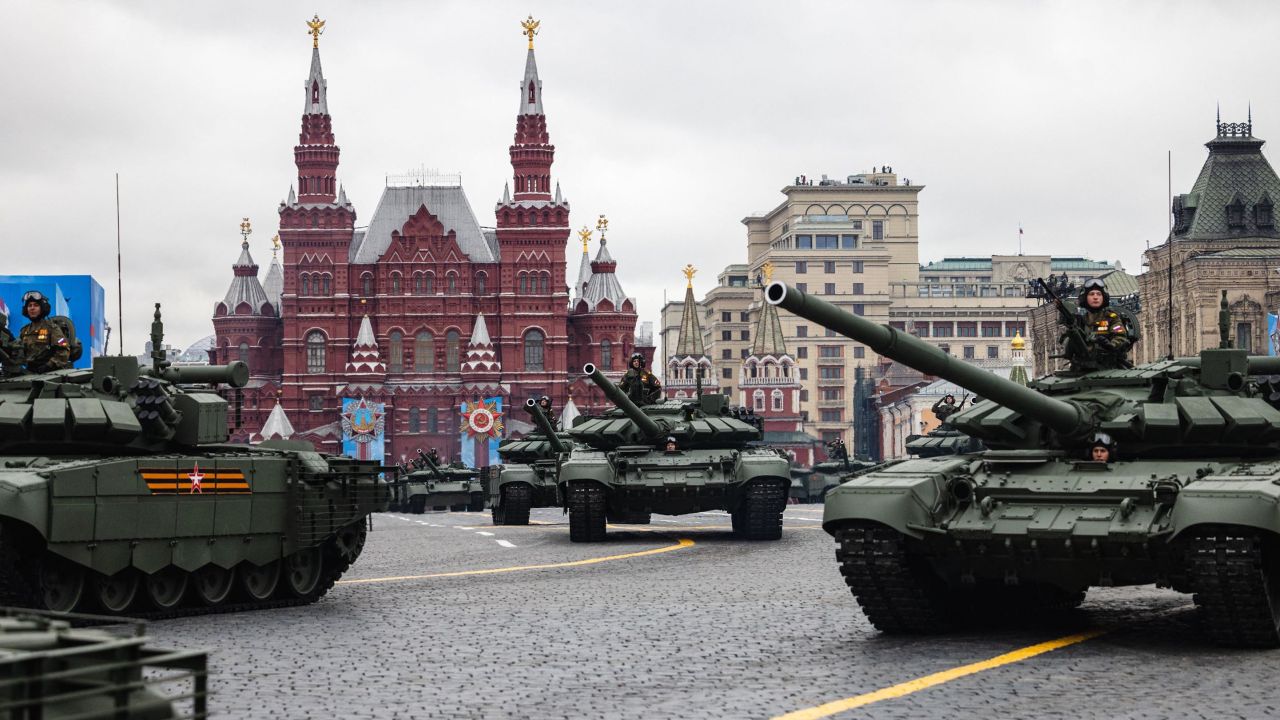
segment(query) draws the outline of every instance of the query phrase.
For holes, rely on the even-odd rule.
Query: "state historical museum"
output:
[[[357,226],[357,210],[347,198],[336,174],[340,158],[318,46],[320,24],[312,24],[315,37],[298,142],[294,149],[298,185],[279,206],[279,243],[284,258],[271,266],[263,286],[245,240],[226,298],[215,305],[213,363],[246,360],[252,373],[233,438],[244,440],[280,435],[280,423],[326,452],[340,452],[342,437],[339,415],[345,397],[383,404],[386,458],[389,463],[433,446],[449,459],[460,457],[468,434],[460,431],[461,405],[501,396],[508,431],[530,428],[522,407],[526,398],[548,394],[560,409],[570,400],[583,411],[604,406],[604,397],[580,373],[584,362],[596,362],[619,378],[635,345],[635,299],[624,296],[604,237],[594,259],[588,259],[584,229],[582,262],[571,293],[566,276],[566,248],[571,230],[570,209],[551,173],[556,148],[551,144],[533,46],[534,22],[525,23],[529,41],[513,144],[508,148],[513,178],[496,205],[492,228],[480,224],[459,182],[386,187],[367,227]],[[475,452],[477,464],[485,465],[485,453]],[[652,347],[638,349],[652,359]]]

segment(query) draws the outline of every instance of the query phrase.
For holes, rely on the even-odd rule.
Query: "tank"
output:
[[[171,651],[148,647],[144,624],[135,622],[111,629],[74,629],[65,617],[24,609],[0,607],[0,703],[0,717],[81,720],[208,718],[207,653],[203,651]],[[115,619],[77,616],[77,620],[119,622]]]
[[[914,457],[933,457],[945,455],[952,455],[981,452],[984,448],[980,441],[958,430],[949,422],[944,422],[925,434],[908,436],[905,443],[906,452]]]
[[[822,502],[828,492],[842,483],[845,478],[875,466],[876,462],[860,459],[843,459],[835,460],[829,459],[807,468],[792,467],[791,498],[799,503],[813,503]]]
[[[528,525],[531,507],[561,507],[557,482],[559,457],[572,446],[569,434],[556,431],[535,400],[531,399],[526,402],[526,408],[539,431],[522,438],[504,441],[497,450],[504,463],[490,477],[489,499],[493,523],[497,525]]]
[[[362,552],[369,514],[386,506],[388,494],[378,463],[322,454],[303,441],[275,441],[253,446],[228,443],[228,401],[213,391],[213,382],[239,389],[248,381],[248,368],[240,362],[225,366],[169,367],[163,354],[163,331],[158,303],[152,327],[153,365],[143,368],[133,356],[94,357],[92,368],[6,376],[0,384],[0,603],[64,612],[88,610],[110,614],[162,616],[310,603],[324,595]]]
[[[957,384],[987,399],[951,417],[955,429],[983,442],[985,451],[898,460],[867,472],[828,493],[822,526],[836,539],[839,569],[870,621],[884,632],[936,632],[981,610],[1010,606],[1069,607],[1080,603],[1088,587],[1156,584],[1195,595],[1208,637],[1225,645],[1271,647],[1280,643],[1280,412],[1261,378],[1280,370],[1278,357],[1253,357],[1230,347],[1224,298],[1221,346],[1199,354],[1121,370],[1054,374],[1023,386],[960,361],[902,331],[870,322],[781,283],[772,283],[766,290],[767,301],[866,345],[879,354]],[[1098,432],[1111,436],[1115,455],[1109,462],[1090,460],[1086,452]]]
[[[485,494],[479,470],[467,467],[458,461],[441,467],[419,449],[419,458],[415,464],[416,468],[398,476],[393,485],[393,506],[400,511],[421,515],[427,509],[478,512],[484,510]]]
[[[671,400],[639,407],[593,365],[587,364],[583,372],[602,390],[616,408],[577,424],[568,432],[575,444],[561,461],[558,480],[562,500],[570,516],[570,539],[578,543],[604,540],[608,521],[624,523],[647,522],[651,514],[679,515],[710,510],[731,512],[734,534],[749,540],[775,540],[781,537],[782,521],[790,479],[787,460],[761,443],[761,433],[755,426],[729,416],[727,398],[719,394],[702,394],[690,400]],[[667,437],[674,438],[679,448],[672,452],[664,450]]]

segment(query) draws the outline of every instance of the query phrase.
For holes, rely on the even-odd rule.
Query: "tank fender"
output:
[[[48,520],[49,516],[49,480],[36,472],[10,472],[0,473],[0,506],[4,509],[0,519],[0,524],[12,519],[20,521],[28,525],[47,541],[49,536]]]
[[[501,496],[501,489],[506,486],[517,483],[527,485],[532,493],[536,485],[535,481],[537,476],[533,468],[525,465],[506,465],[489,493],[495,504],[499,503]]]
[[[1258,529],[1280,535],[1280,486],[1263,478],[1256,480],[1239,480],[1227,481],[1205,480],[1193,482],[1178,494],[1171,517],[1174,539],[1184,535],[1192,528],[1207,525],[1231,525]]]
[[[823,529],[833,535],[840,526],[849,521],[871,521],[880,523],[910,537],[921,539],[926,533],[920,529],[934,526],[934,509],[945,506],[947,480],[964,471],[968,464],[966,459],[953,457],[911,459],[888,467],[883,466],[835,487],[827,493],[824,506]]]

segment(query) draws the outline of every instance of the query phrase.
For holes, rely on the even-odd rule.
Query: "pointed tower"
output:
[[[278,252],[280,248],[280,239],[278,233],[273,239],[272,260],[264,284],[264,290],[269,300],[276,310],[276,314],[280,315],[281,301],[283,290],[283,272],[278,257]]]
[[[251,438],[251,442],[258,443],[266,440],[281,439],[286,440],[291,438],[295,431],[283,407],[277,402],[263,424],[261,430]]]
[[[381,359],[378,345],[368,315],[364,315],[346,368],[346,375],[385,376],[386,372],[386,365]]]
[[[471,337],[467,346],[462,364],[464,378],[468,384],[478,386],[491,386],[497,383],[501,374],[501,365],[497,358],[494,346],[491,340],[483,312],[476,317]]]
[[[578,368],[588,362],[594,363],[606,373],[618,379],[625,371],[627,359],[634,349],[634,332],[637,318],[635,298],[627,297],[615,274],[617,266],[608,249],[607,233],[609,220],[602,214],[597,221],[597,230],[600,234],[600,248],[590,266],[590,275],[584,285],[581,295],[574,303],[570,318],[572,339],[570,343],[569,368]],[[602,403],[604,398],[592,395],[585,399],[588,407],[599,407],[597,400]]]
[[[233,278],[224,298],[215,305],[213,319],[216,349],[214,354],[217,362],[224,363],[239,360],[247,363],[254,378],[278,372],[279,359],[278,354],[280,331],[277,309],[258,279],[259,267],[251,256],[248,238],[252,232],[250,220],[245,217],[239,227],[242,236],[241,253],[232,267]]]
[[[1024,386],[1028,385],[1028,377],[1026,369],[1025,346],[1025,342],[1019,331],[1011,341],[1011,346],[1013,365],[1011,369],[1009,379]]]
[[[336,171],[339,161],[340,151],[335,142],[327,101],[327,83],[324,79],[318,45],[318,40],[325,23],[316,16],[308,22],[313,38],[313,49],[309,74],[304,84],[304,105],[299,143],[294,149],[295,160],[298,170],[298,182],[299,200],[305,204],[326,204],[335,202],[337,189]]]
[[[580,300],[585,294],[586,287],[592,276],[591,265],[591,260],[589,256],[589,243],[592,232],[585,224],[582,229],[578,233],[582,243],[583,249],[576,282],[573,291],[573,295]]]
[[[695,395],[699,384],[708,392],[720,386],[713,373],[712,361],[706,354],[700,320],[700,310],[693,293],[692,280],[697,271],[692,265],[686,265],[683,271],[687,282],[678,340],[674,354],[667,358],[666,393],[668,397],[683,398]]]
[[[739,374],[740,403],[762,418],[766,441],[790,452],[799,465],[811,465],[815,460],[813,453],[814,439],[803,432],[803,419],[799,410],[801,386],[795,360],[788,352],[776,307],[761,299],[751,352],[742,362]],[[846,407],[848,399],[822,397],[817,406]],[[774,267],[770,261],[761,265],[762,287],[768,287]]]

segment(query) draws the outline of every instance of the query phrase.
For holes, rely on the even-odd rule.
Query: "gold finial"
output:
[[[252,233],[251,224],[249,218],[245,217],[240,225],[240,231],[244,243],[247,244],[249,235]]]
[[[280,238],[277,233],[272,239],[273,249],[273,258],[277,257],[277,254],[281,247],[281,243]]]
[[[583,245],[583,252],[585,255],[588,251],[588,244],[592,236],[592,232],[585,224],[582,229],[578,233]]]
[[[533,42],[533,38],[539,32],[540,21],[534,20],[530,14],[527,19],[521,23],[523,30],[523,34],[527,36],[529,43],[528,47],[531,51],[534,47]]]
[[[306,23],[309,28],[309,32],[313,37],[313,48],[318,49],[318,42],[319,36],[323,33],[323,29],[325,25],[325,21],[320,19],[317,13],[311,20]]]
[[[688,263],[682,270],[687,280],[687,288],[692,288],[692,280],[697,271],[695,267]]]
[[[1016,350],[1025,350],[1025,340],[1023,339],[1019,330],[1015,333],[1015,337],[1011,341],[1011,349]]]
[[[770,261],[766,261],[761,267],[765,285],[770,284],[775,265]]]
[[[600,232],[602,241],[603,241],[608,228],[608,220],[604,214],[600,214],[598,218],[596,229]]]

